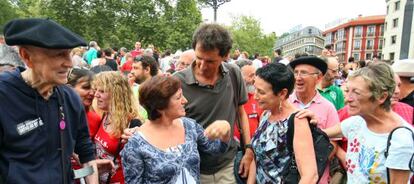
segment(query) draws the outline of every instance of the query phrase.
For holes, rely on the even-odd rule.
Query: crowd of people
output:
[[[101,48],[96,41],[90,41],[88,45],[83,38],[50,19],[32,19],[14,19],[4,26],[4,35],[0,39],[0,183],[135,183],[197,183],[208,184],[261,183],[288,183],[287,174],[293,157],[299,176],[299,183],[339,184],[344,183],[409,183],[414,171],[414,130],[413,125],[414,111],[414,60],[398,60],[393,63],[378,61],[355,61],[354,57],[346,61],[339,61],[330,45],[318,56],[299,54],[293,57],[283,57],[281,50],[275,50],[272,58],[255,53],[251,58],[247,52],[232,47],[232,37],[226,28],[216,24],[201,24],[194,33],[191,45],[192,49],[174,52],[167,49],[162,54],[152,44],[143,49],[140,41],[135,42],[134,48]],[[318,143],[314,141],[310,126],[316,126],[324,132],[333,148],[321,173],[315,149]],[[288,134],[292,127],[290,120],[294,123],[293,149],[289,149]]]

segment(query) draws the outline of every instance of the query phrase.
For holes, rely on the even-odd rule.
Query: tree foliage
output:
[[[123,46],[133,48],[135,41],[141,41],[144,47],[151,43],[161,49],[169,48],[175,50],[189,48],[191,41],[191,35],[201,21],[201,14],[197,6],[197,0],[4,0],[0,2],[0,25],[2,25],[10,19],[20,17],[48,17],[60,23],[82,36],[87,40],[96,40],[101,47],[119,47]]]
[[[246,51],[250,54],[258,53],[262,55],[272,56],[273,48],[274,44],[276,40],[276,36],[275,33],[267,34],[264,33],[261,27],[260,21],[256,20],[254,17],[248,16],[240,16],[238,17],[233,17],[232,25],[228,28],[232,34],[234,43],[233,44],[233,49],[239,49],[242,51]]]

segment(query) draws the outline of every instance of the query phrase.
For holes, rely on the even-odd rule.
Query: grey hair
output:
[[[97,46],[97,42],[95,41],[90,41],[89,43],[89,47],[96,47]]]
[[[1,44],[3,45],[0,45],[0,64],[7,65],[20,66],[24,67],[25,66],[19,55],[18,50],[17,52],[17,47],[12,47],[5,44]]]
[[[394,77],[394,73],[390,65],[383,62],[376,62],[364,67],[357,70],[348,76],[349,80],[357,77],[361,77],[368,83],[369,89],[372,93],[370,100],[373,101],[380,99],[383,93],[385,92],[387,93],[387,97],[384,103],[380,104],[380,107],[388,111],[391,109],[391,98],[395,90],[396,84]]]

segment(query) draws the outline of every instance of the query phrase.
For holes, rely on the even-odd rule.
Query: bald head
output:
[[[177,67],[177,71],[183,70],[184,69],[191,65],[192,63],[195,59],[195,51],[192,49],[188,50],[187,50],[182,53],[179,58]]]

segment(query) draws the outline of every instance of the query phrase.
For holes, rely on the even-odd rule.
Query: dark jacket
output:
[[[84,108],[78,95],[70,88],[64,85],[55,88],[52,95],[48,100],[44,100],[37,91],[26,84],[19,73],[25,70],[23,68],[19,68],[11,72],[7,72],[0,75],[0,174],[3,180],[0,182],[21,184],[28,183],[32,184],[39,183],[47,184],[52,183],[63,183],[61,160],[60,143],[60,133],[59,124],[60,120],[58,104],[58,97],[61,99],[66,123],[66,127],[64,131],[65,158],[66,166],[65,171],[68,175],[68,183],[73,183],[70,164],[70,158],[73,152],[79,154],[80,160],[83,164],[94,159],[94,148],[89,136],[86,118]]]

